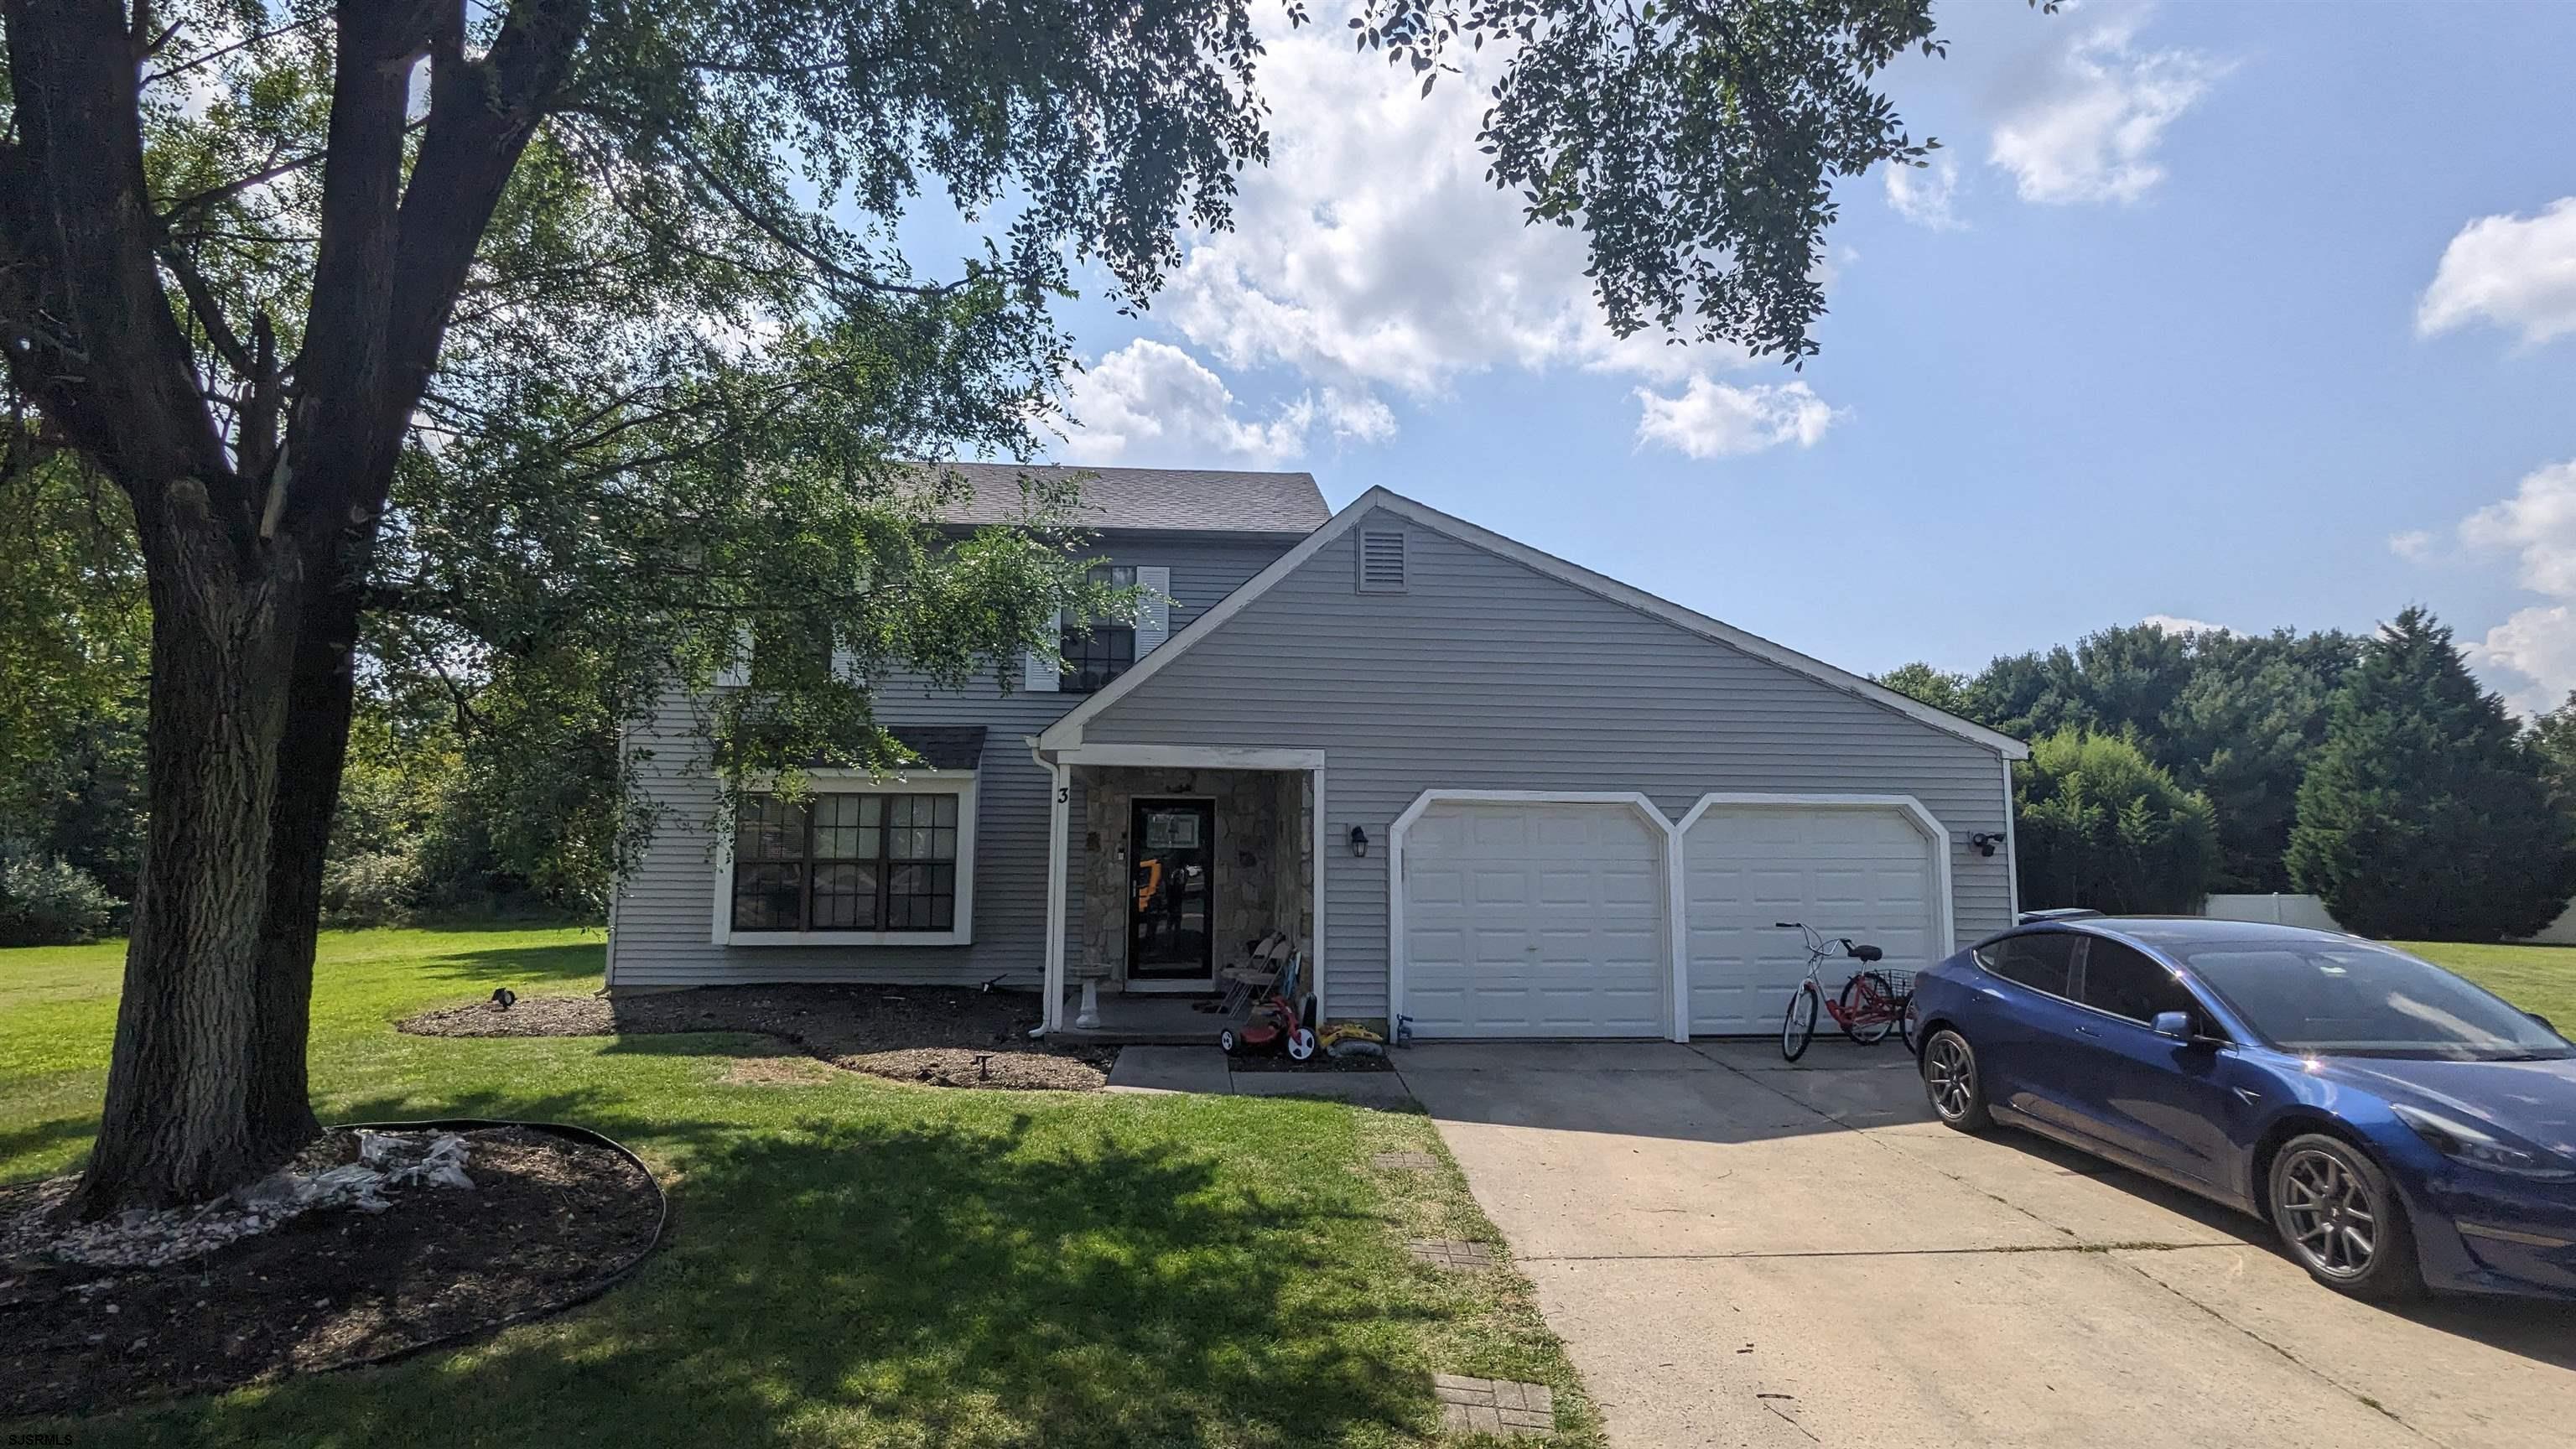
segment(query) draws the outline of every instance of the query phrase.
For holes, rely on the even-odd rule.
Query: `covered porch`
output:
[[[1322,752],[1230,747],[1105,745],[1065,749],[1039,758],[1055,772],[1046,969],[1047,1027],[1070,1038],[1138,1042],[1210,1041],[1222,1023],[1223,970],[1246,963],[1252,942],[1283,932],[1304,952],[1307,991],[1319,974],[1315,947],[1322,910]],[[1086,983],[1098,1003],[1092,1019],[1078,1024]]]

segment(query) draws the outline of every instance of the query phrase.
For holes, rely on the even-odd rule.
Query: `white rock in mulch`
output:
[[[281,1170],[202,1207],[150,1211],[133,1208],[109,1219],[62,1228],[50,1233],[30,1232],[41,1213],[32,1213],[7,1234],[13,1248],[28,1248],[66,1262],[97,1268],[154,1268],[200,1256],[314,1210],[344,1206],[375,1214],[395,1206],[386,1189],[419,1186],[470,1190],[474,1184],[464,1170],[467,1142],[457,1134],[417,1135],[359,1131],[359,1161],[309,1173]]]

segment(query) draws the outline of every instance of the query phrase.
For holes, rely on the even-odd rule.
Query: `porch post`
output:
[[[1049,770],[1050,827],[1049,860],[1046,894],[1046,927],[1044,965],[1044,1027],[1050,1033],[1063,1029],[1063,1006],[1066,986],[1065,939],[1068,912],[1067,887],[1071,765],[1044,759],[1031,739],[1032,754]]]
[[[1325,984],[1325,882],[1327,841],[1325,767],[1321,759],[1309,768],[1311,812],[1309,849],[1312,863],[1310,912],[1313,933],[1307,945],[1310,990],[1315,997],[1318,1020],[1329,1020],[1329,1001]]]

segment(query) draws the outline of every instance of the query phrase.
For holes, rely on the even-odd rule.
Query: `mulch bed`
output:
[[[661,1201],[650,1179],[621,1153],[512,1126],[465,1132],[472,1190],[418,1186],[402,1189],[390,1210],[372,1214],[348,1207],[318,1209],[199,1257],[155,1269],[101,1269],[62,1263],[35,1252],[41,1228],[26,1216],[49,1211],[67,1196],[72,1178],[0,1188],[0,1237],[13,1255],[0,1259],[0,1418],[95,1412],[138,1400],[206,1392],[370,1361],[562,1306],[596,1285],[652,1241]],[[355,1159],[354,1135],[334,1131],[298,1159],[308,1170]]]
[[[1052,1043],[1026,1035],[1040,1023],[1039,1003],[1027,995],[948,988],[815,985],[811,986],[715,987],[631,997],[523,997],[506,1010],[487,1002],[425,1013],[396,1023],[407,1034],[454,1037],[609,1036],[742,1031],[767,1035],[832,1066],[898,1081],[956,1087],[1090,1091],[1103,1087],[1117,1048]],[[756,1084],[794,1084],[785,1074],[739,1074],[731,1079]]]

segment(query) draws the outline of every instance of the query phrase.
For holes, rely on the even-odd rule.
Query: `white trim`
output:
[[[1324,977],[1326,846],[1329,833],[1326,814],[1326,771],[1320,752],[1313,767],[1308,772],[1312,793],[1311,838],[1311,937],[1304,945],[1307,963],[1308,990],[1314,995],[1318,1023],[1330,1020]]]
[[[1023,650],[1021,689],[1030,692],[1061,692],[1063,664],[1059,650],[1032,650]],[[1055,610],[1053,632],[1060,642],[1066,611]]]
[[[714,897],[711,924],[711,944],[722,947],[777,947],[958,946],[972,944],[978,783],[976,770],[914,770],[898,775],[881,775],[866,770],[818,769],[806,772],[815,794],[952,794],[957,796],[956,887],[952,929],[946,932],[833,930],[785,932],[735,932],[730,923],[733,890],[734,830],[722,831],[715,852]]]
[[[1104,688],[1049,726],[1039,738],[1046,749],[1080,746],[1084,725],[1301,567],[1373,509],[1381,509],[1532,569],[1539,573],[1738,650],[2013,759],[2028,757],[2025,743],[1937,709],[1831,665],[1482,528],[1380,487],[1369,490],[1240,588],[1236,589]]]
[[[2003,778],[2004,848],[2006,855],[2008,906],[2005,925],[2007,929],[2018,923],[2019,914],[2018,857],[2015,823],[2016,813],[2011,760],[2000,761]]]
[[[1325,756],[1322,750],[1249,747],[1111,744],[1070,747],[1051,752],[1060,764],[1123,767],[1165,767],[1252,770],[1310,770],[1322,768]]]
[[[1654,827],[1665,859],[1666,896],[1660,904],[1667,959],[1667,1031],[1681,1011],[1670,961],[1679,950],[1677,897],[1672,894],[1680,836],[1669,818],[1642,792],[1429,789],[1417,796],[1389,827],[1388,872],[1388,1022],[1390,1039],[1403,1013],[1406,952],[1403,861],[1405,840],[1413,824],[1435,804],[1624,804]]]
[[[1896,809],[1930,845],[1934,874],[1935,940],[1941,944],[1935,960],[1945,959],[1956,951],[1955,892],[1951,854],[1954,844],[1946,827],[1917,797],[1907,794],[1735,792],[1712,792],[1701,797],[1675,828],[1676,837],[1686,853],[1688,832],[1713,808],[1740,807],[1808,809]],[[1687,898],[1686,871],[1683,880],[1683,900]]]
[[[1068,924],[1068,893],[1071,767],[1061,762],[1049,762],[1040,753],[1035,735],[1026,738],[1032,757],[1049,771],[1049,872],[1046,885],[1042,1028],[1049,1033],[1062,1030],[1066,975],[1065,947]]]
[[[1170,637],[1170,613],[1173,602],[1170,591],[1171,569],[1167,566],[1140,566],[1135,569],[1137,586],[1142,593],[1134,622],[1134,656],[1142,657],[1161,647]]]

